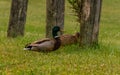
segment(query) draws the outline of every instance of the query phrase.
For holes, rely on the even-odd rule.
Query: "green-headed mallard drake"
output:
[[[35,41],[35,42],[28,44],[25,46],[24,50],[36,51],[40,52],[38,51],[46,52],[53,51],[57,49],[61,46],[61,41],[59,36],[58,35],[59,30],[60,32],[60,27],[58,26],[54,26],[52,30],[53,39],[47,38]]]
[[[80,34],[81,33],[77,32],[76,33],[72,35],[68,34],[61,35],[60,38],[61,42],[61,46],[69,45],[78,43],[79,38]]]

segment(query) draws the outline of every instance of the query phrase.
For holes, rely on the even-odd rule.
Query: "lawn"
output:
[[[26,43],[39,39],[44,38],[45,36],[45,27],[46,9],[45,0],[29,0],[27,19],[25,30],[25,37],[9,38],[6,37],[9,18],[10,8],[11,4],[11,0],[0,0],[0,75],[119,75],[120,73],[120,13],[120,0],[103,0],[102,12],[101,17],[100,29],[99,38],[99,46],[95,48],[87,48],[83,49],[81,48],[77,45],[73,45],[62,47],[56,51],[48,53],[25,51],[23,49]],[[72,34],[76,32],[74,31],[79,31],[79,26],[74,15],[70,15],[74,13],[70,10],[70,5],[69,5],[66,0],[65,23],[65,33],[70,34]]]

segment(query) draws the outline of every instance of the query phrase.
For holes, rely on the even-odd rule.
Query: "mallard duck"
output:
[[[61,42],[61,46],[70,45],[72,44],[76,44],[78,42],[80,34],[81,33],[77,32],[76,33],[72,35],[68,34],[61,35],[60,38]]]
[[[61,45],[61,41],[59,35],[58,37],[58,32],[61,30],[59,26],[54,26],[52,30],[53,39],[47,38],[43,38],[45,39],[38,40],[34,42],[30,43],[25,46],[24,50],[36,51],[40,52],[38,51],[47,52],[57,50]]]

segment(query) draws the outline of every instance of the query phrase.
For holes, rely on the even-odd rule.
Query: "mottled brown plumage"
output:
[[[76,44],[78,42],[80,34],[78,32],[72,35],[68,34],[61,35],[60,38],[61,42],[61,46],[69,45],[72,44]]]

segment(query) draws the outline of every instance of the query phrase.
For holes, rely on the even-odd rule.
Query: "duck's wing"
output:
[[[35,41],[31,43],[26,44],[24,50],[30,50],[34,45],[34,47],[37,46],[39,46],[37,45],[47,41],[50,41],[50,38],[45,38],[43,39],[42,39]]]
[[[52,40],[43,40],[35,43],[31,43],[30,46],[31,46],[31,50],[36,51],[52,51],[53,50],[55,41],[51,39]]]
[[[50,41],[52,39],[48,38],[43,38],[45,39],[41,39],[33,42],[30,44],[38,44],[42,43],[46,41]]]
[[[33,42],[26,45],[24,49],[25,50],[38,51],[52,51],[54,49],[55,41],[56,43],[55,39],[45,38],[43,39],[41,39]]]

